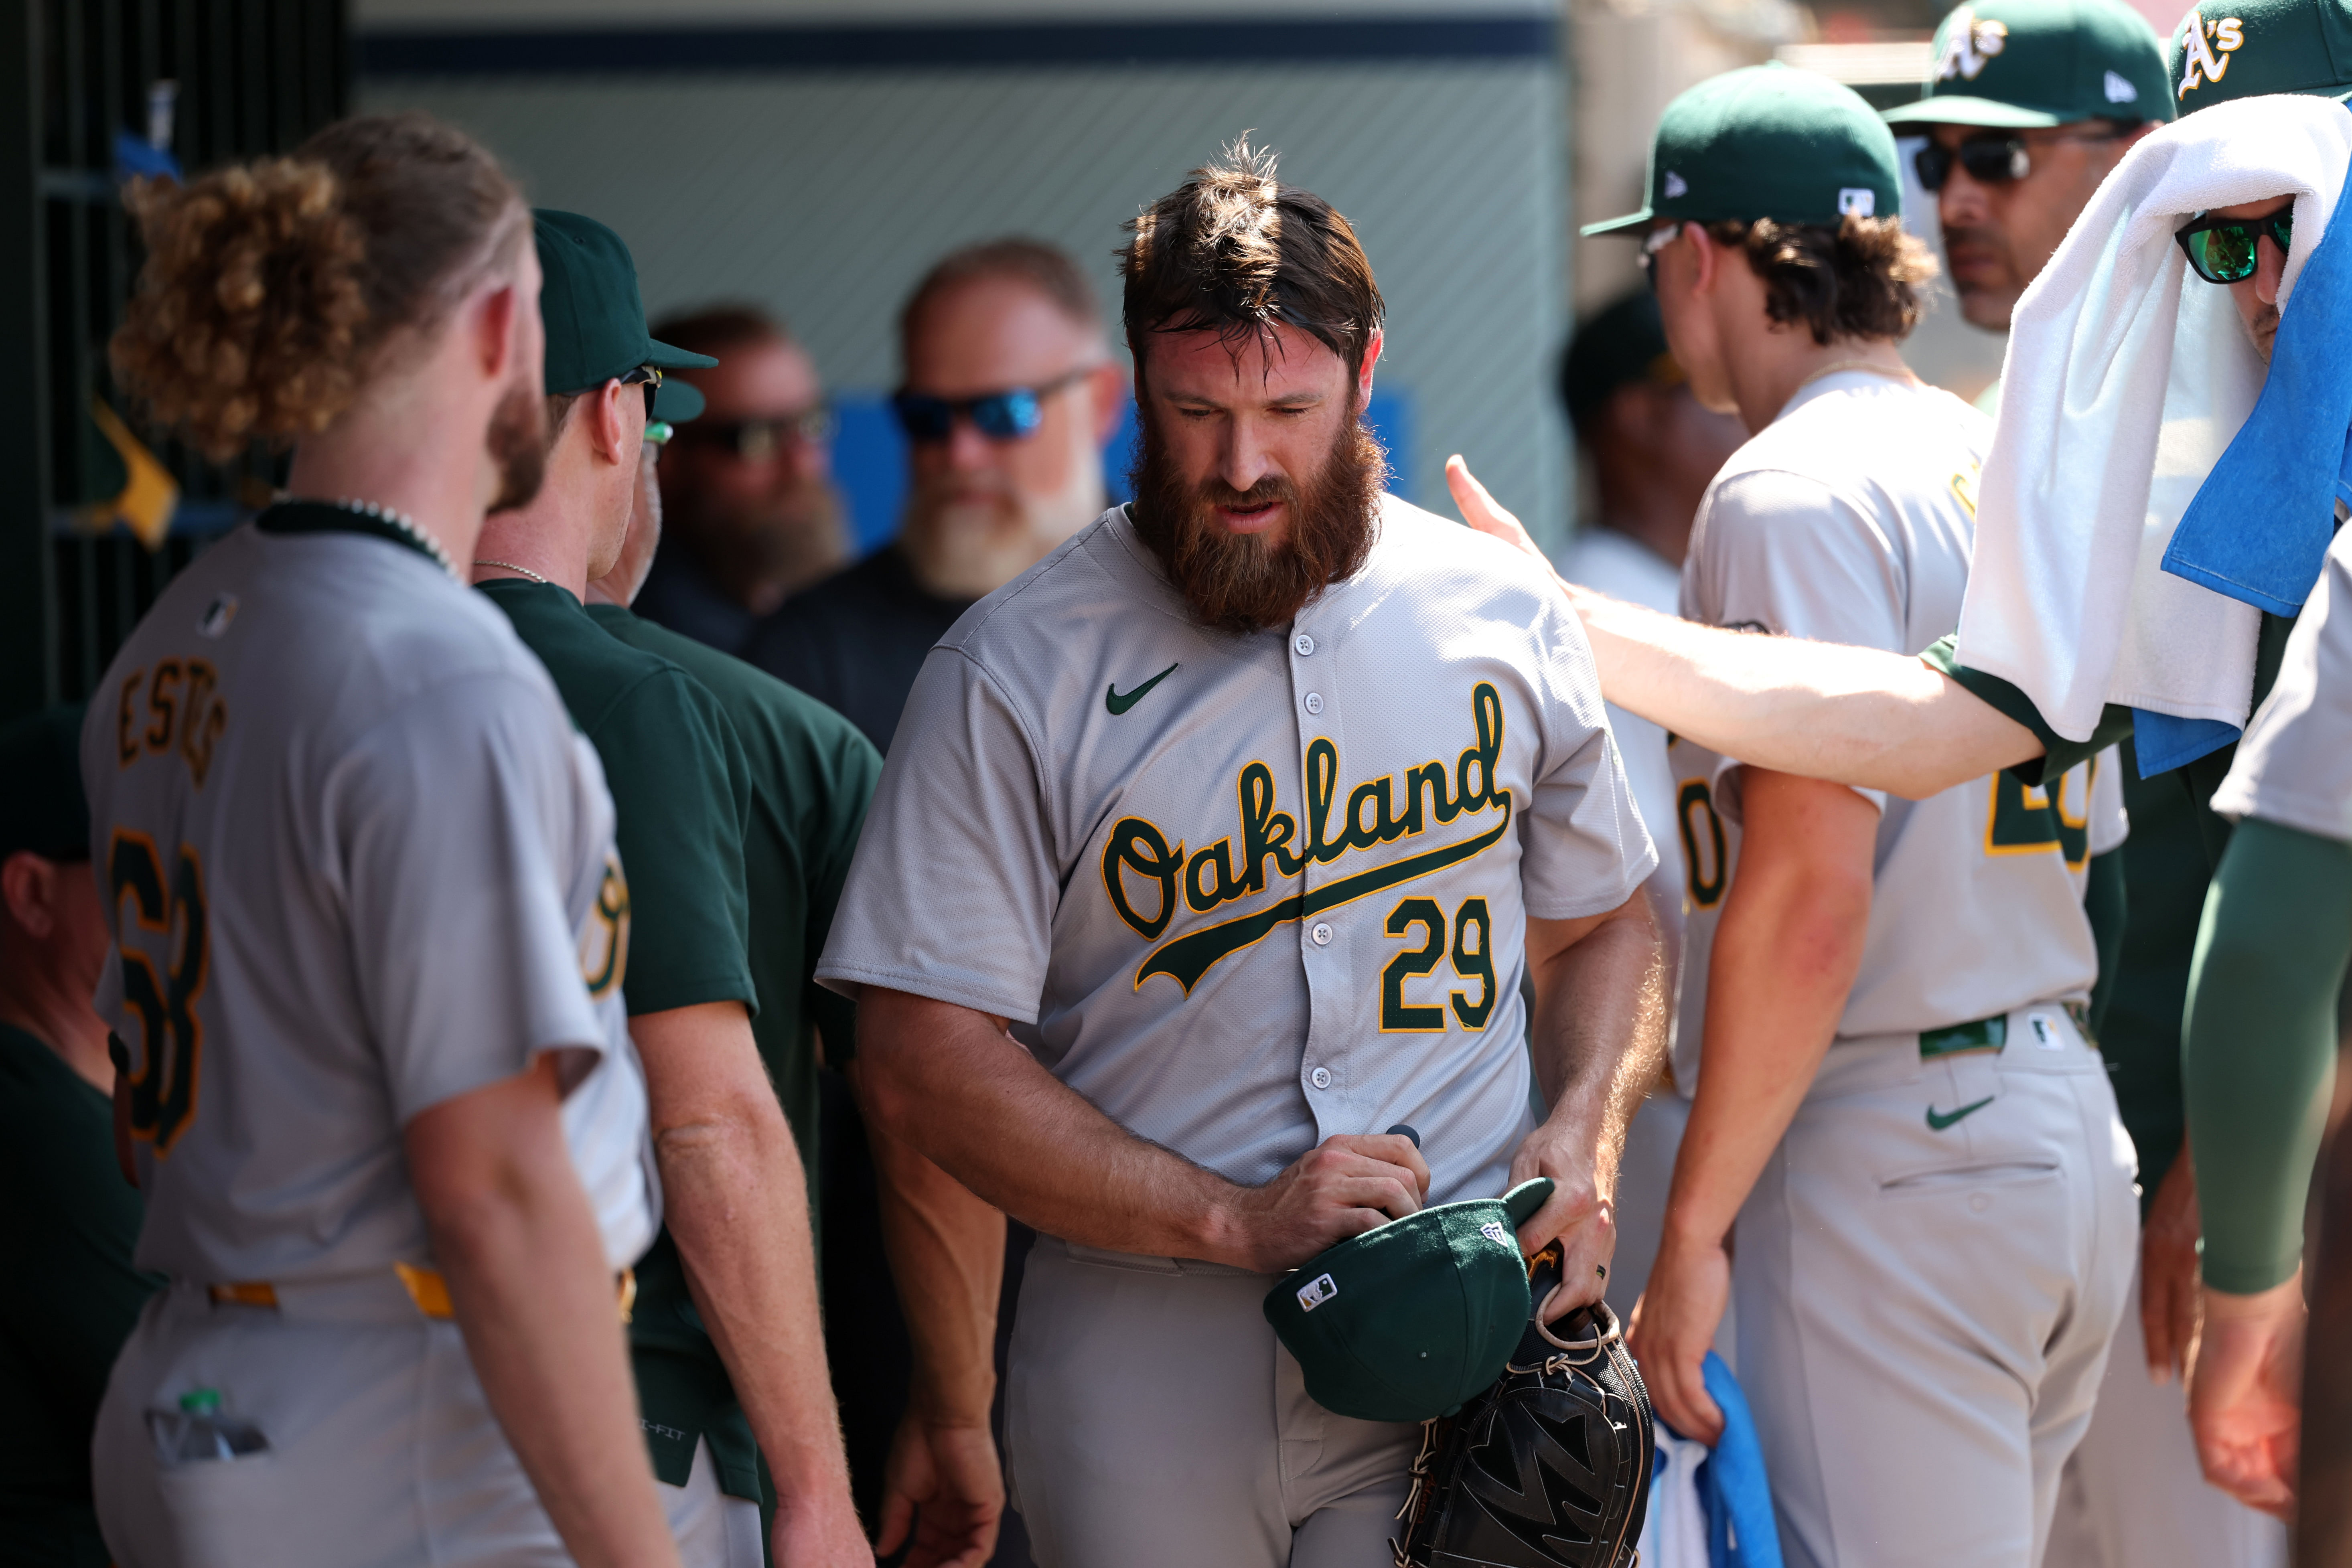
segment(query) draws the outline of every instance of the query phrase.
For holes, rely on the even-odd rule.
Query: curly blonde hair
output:
[[[530,233],[519,192],[488,153],[461,132],[419,114],[345,120],[319,133],[292,156],[224,167],[185,184],[140,182],[126,197],[149,254],[110,354],[117,379],[158,425],[176,431],[213,461],[228,462],[257,441],[278,444],[325,429],[350,406],[395,338],[431,332],[457,298]]]

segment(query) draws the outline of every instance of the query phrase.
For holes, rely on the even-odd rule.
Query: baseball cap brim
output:
[[[2000,129],[2041,129],[2067,123],[2057,115],[1993,99],[1956,95],[1935,95],[1881,112],[1890,125],[1921,125],[1949,124]]]
[[[1509,1189],[1502,1200],[1515,1228],[1525,1224],[1536,1215],[1553,1194],[1555,1185],[1550,1177],[1536,1176]]]
[[[704,395],[691,383],[672,378],[666,379],[656,393],[652,417],[676,424],[696,419],[705,412],[707,404]]]
[[[709,356],[693,353],[648,338],[648,352],[641,362],[667,369],[695,368],[715,368],[720,361]]]
[[[1643,228],[1655,221],[1655,214],[1646,204],[1640,211],[1630,214],[1585,225],[1579,232],[1584,237],[1629,233]]]

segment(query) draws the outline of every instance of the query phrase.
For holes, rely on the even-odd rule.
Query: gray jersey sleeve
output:
[[[1901,653],[1910,653],[1901,611],[1908,597],[1899,556],[1877,522],[1818,480],[1783,470],[1758,469],[1726,479],[1712,491],[1703,513],[1704,546],[1695,543],[1685,581],[1684,616],[1716,625]],[[1857,789],[1856,792],[1884,810],[1885,792]],[[1717,802],[1736,812],[1736,790]]]
[[[1528,916],[1544,919],[1579,918],[1607,912],[1624,903],[1656,866],[1659,856],[1640,813],[1601,699],[1596,669],[1580,622],[1559,600],[1547,598],[1547,623],[1536,627],[1542,693],[1549,727],[1521,837],[1522,898]]]
[[[329,873],[346,909],[358,993],[381,1051],[394,1118],[403,1126],[424,1109],[520,1072],[542,1051],[592,1053],[566,1064],[571,1082],[606,1048],[581,973],[578,940],[563,903],[585,805],[578,758],[558,709],[507,675],[481,675],[441,683],[371,729],[327,771],[320,794],[323,836],[337,854]]]
[[[2230,772],[2213,799],[2214,810],[2233,819],[2251,816],[2325,838],[2352,841],[2352,528],[2338,531],[2320,579],[2291,633],[2277,683],[2249,725]]]
[[[921,737],[921,746],[895,745],[886,763],[816,975],[840,990],[869,984],[942,1000],[1024,1023],[1035,1023],[1045,977],[1058,888],[1057,858],[1049,832],[1043,777],[1028,729],[997,685],[960,651],[934,648],[926,660],[899,721],[898,736]]]

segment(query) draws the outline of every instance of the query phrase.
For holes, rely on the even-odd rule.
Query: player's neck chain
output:
[[[464,581],[452,558],[438,540],[417,526],[414,520],[404,514],[373,502],[346,498],[339,498],[331,504],[338,508],[370,517],[391,526],[432,558],[452,579],[462,585]]]
[[[478,558],[471,563],[477,567],[488,567],[509,570],[541,585],[552,585],[550,579],[530,569],[518,564],[491,559]]]

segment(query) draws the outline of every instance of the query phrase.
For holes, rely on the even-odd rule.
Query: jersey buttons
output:
[[[1306,712],[1311,716],[1321,714],[1325,704],[1319,693],[1310,692],[1304,696],[1303,705]]]
[[[1317,645],[1315,640],[1311,635],[1302,632],[1295,637],[1293,645],[1295,653],[1301,657],[1313,655]]]
[[[1328,946],[1334,938],[1334,928],[1328,923],[1317,923],[1312,928],[1310,934],[1312,941],[1318,946]]]
[[[1327,1090],[1330,1087],[1332,1076],[1328,1070],[1318,1066],[1313,1070],[1309,1075],[1309,1081],[1317,1090]]]

